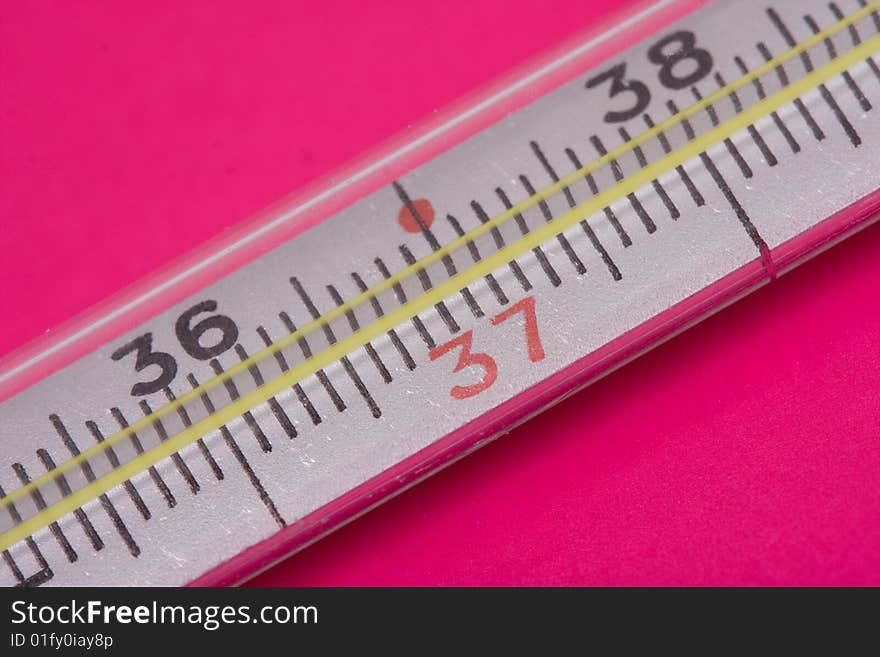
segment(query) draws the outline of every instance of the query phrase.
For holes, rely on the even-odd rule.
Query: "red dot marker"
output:
[[[411,201],[412,212],[409,204],[404,204],[401,208],[398,215],[398,221],[400,225],[406,232],[413,233],[419,233],[422,229],[419,224],[419,219],[424,227],[429,229],[435,219],[434,210],[430,202],[426,199],[415,199]],[[418,217],[418,220],[413,214],[415,213]]]

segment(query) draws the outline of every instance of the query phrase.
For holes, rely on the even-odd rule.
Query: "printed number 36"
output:
[[[480,367],[483,371],[483,377],[477,382],[467,385],[456,385],[449,391],[452,398],[463,399],[475,396],[492,386],[498,378],[498,367],[496,361],[487,353],[472,351],[473,341],[473,330],[468,330],[452,340],[436,347],[429,352],[429,357],[433,361],[453,350],[459,348],[458,360],[453,370],[457,373],[470,366]],[[531,296],[521,300],[493,318],[490,323],[495,326],[504,322],[516,314],[522,313],[524,320],[524,327],[529,360],[534,363],[545,359],[545,353],[539,336],[535,306],[535,298]]]

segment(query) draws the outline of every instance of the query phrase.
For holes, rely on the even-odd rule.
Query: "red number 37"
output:
[[[450,391],[451,396],[457,399],[465,399],[476,395],[492,386],[498,377],[498,365],[489,354],[471,351],[473,344],[473,331],[469,330],[449,341],[436,347],[429,352],[430,361],[434,361],[452,350],[459,348],[458,360],[452,372],[458,372],[469,366],[476,366],[482,368],[484,372],[482,379],[470,385],[455,385]],[[545,353],[539,336],[534,295],[521,300],[493,318],[490,323],[494,326],[503,323],[518,313],[523,315],[528,357],[531,362],[539,362],[545,358]]]

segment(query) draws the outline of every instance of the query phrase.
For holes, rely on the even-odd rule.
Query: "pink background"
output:
[[[257,584],[880,584],[880,226],[874,226],[321,542],[257,578]],[[127,3],[15,3],[0,12],[0,318],[0,354],[7,353],[232,224],[623,4],[619,2],[456,0],[437,2],[152,2],[137,11]]]

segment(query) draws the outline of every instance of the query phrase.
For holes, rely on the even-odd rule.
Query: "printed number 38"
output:
[[[449,391],[452,398],[463,399],[475,396],[492,386],[498,378],[498,367],[496,361],[487,353],[472,351],[473,341],[473,330],[468,330],[452,340],[436,347],[429,352],[429,357],[433,361],[453,350],[459,348],[458,360],[453,370],[457,373],[470,366],[480,367],[483,371],[483,377],[477,382],[467,385],[456,385]],[[535,306],[535,298],[531,296],[521,300],[493,318],[490,323],[494,326],[499,325],[519,313],[523,314],[528,357],[531,362],[539,362],[545,358],[545,353],[539,336]]]
[[[674,90],[683,89],[701,80],[711,72],[713,67],[713,59],[708,50],[697,46],[696,35],[691,31],[680,30],[666,36],[655,43],[647,50],[647,57],[649,61],[659,67],[658,78],[663,87]],[[651,91],[644,82],[626,77],[626,63],[622,62],[598,74],[586,82],[586,88],[591,89],[610,81],[609,97],[614,98],[620,94],[628,95],[630,104],[622,109],[608,111],[604,116],[604,121],[610,123],[618,123],[631,120],[646,110],[651,100]]]

